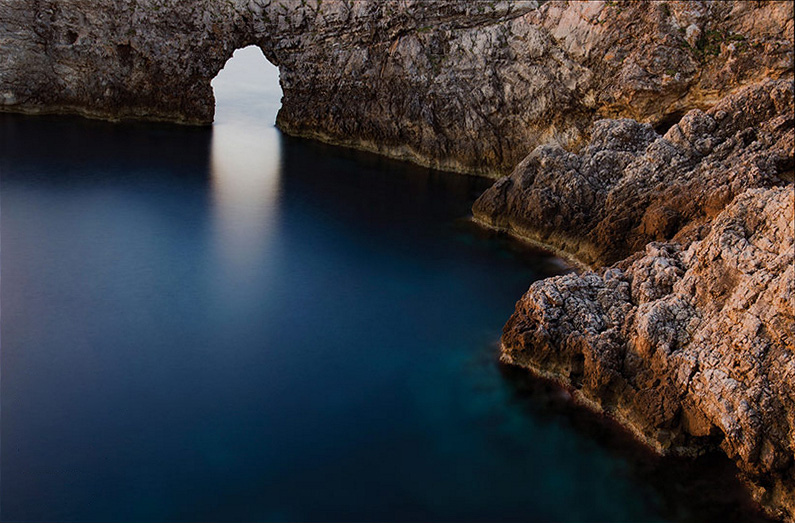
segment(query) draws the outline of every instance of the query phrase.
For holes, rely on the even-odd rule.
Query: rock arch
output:
[[[780,77],[792,72],[792,13],[784,3],[716,2],[697,18],[685,3],[658,6],[583,2],[470,2],[462,0],[194,0],[39,0],[28,2],[0,0],[0,44],[0,110],[23,112],[64,112],[111,119],[144,118],[205,125],[212,121],[214,103],[210,82],[237,48],[256,44],[280,70],[284,99],[277,123],[285,132],[366,149],[442,169],[498,176],[507,173],[538,145],[552,141],[571,149],[581,144],[594,118],[627,116],[656,125],[667,116],[696,107],[706,107],[732,90],[765,76]],[[679,28],[703,25],[706,20],[720,21],[709,35],[742,34],[742,43],[711,42],[709,60],[686,42]]]
[[[64,112],[111,119],[142,118],[206,125],[212,121],[214,101],[210,82],[237,48],[257,44],[270,62],[280,67],[284,99],[277,123],[285,132],[371,150],[438,168],[497,175],[508,171],[535,143],[551,134],[548,120],[541,131],[529,119],[516,117],[534,91],[520,90],[505,98],[506,65],[505,33],[516,18],[534,11],[538,3],[496,3],[484,12],[466,2],[393,0],[389,1],[309,0],[300,3],[265,0],[199,1],[160,0],[71,2],[60,0],[39,0],[32,6],[0,1],[0,17],[5,21],[0,40],[8,42],[12,58],[0,64],[0,110],[28,112]],[[577,65],[571,62],[559,81],[545,82],[545,89],[564,89],[565,82],[575,86]],[[578,133],[573,110],[557,126],[573,137]],[[490,36],[485,40],[477,38],[482,31]]]
[[[214,114],[213,119],[215,123],[226,117],[244,118],[252,124],[271,126],[274,122],[280,105],[283,93],[279,80],[279,72],[277,67],[265,57],[260,47],[255,44],[235,49],[232,56],[225,62],[223,67],[211,80],[213,95]],[[248,106],[241,106],[243,99]],[[261,118],[260,122],[254,121]]]

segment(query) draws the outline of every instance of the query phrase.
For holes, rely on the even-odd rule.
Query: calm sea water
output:
[[[498,366],[496,341],[518,298],[534,280],[563,270],[558,260],[478,231],[465,221],[472,201],[489,183],[481,179],[432,171],[364,154],[284,137],[272,125],[279,94],[227,79],[235,88],[220,96],[218,122],[211,130],[150,124],[110,124],[73,118],[0,116],[0,247],[2,335],[0,517],[5,521],[655,521],[752,520],[726,462],[713,457],[694,463],[655,459],[602,419],[571,405],[562,391]]]

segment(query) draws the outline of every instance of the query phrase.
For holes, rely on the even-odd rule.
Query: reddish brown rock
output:
[[[661,452],[697,452],[718,446],[735,460],[748,481],[757,500],[773,514],[789,521],[795,517],[795,317],[792,306],[795,293],[795,226],[795,188],[790,184],[767,189],[750,189],[742,193],[716,217],[705,237],[686,246],[678,243],[649,243],[641,254],[598,273],[571,274],[536,282],[518,304],[502,335],[502,360],[561,381],[577,390],[581,398],[612,415]]]
[[[661,137],[649,126],[630,119],[596,121],[588,144],[575,154],[555,145],[536,148],[512,173],[483,194],[474,207],[475,216],[481,222],[551,246],[596,266],[615,264],[595,272],[565,275],[535,283],[521,300],[502,334],[502,360],[570,385],[581,400],[612,415],[661,452],[692,453],[718,447],[735,460],[759,502],[774,516],[795,521],[795,265],[794,255],[795,227],[793,80],[764,80],[727,96],[705,112],[694,108]]]

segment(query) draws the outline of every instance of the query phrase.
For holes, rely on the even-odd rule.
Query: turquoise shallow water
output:
[[[214,128],[199,129],[149,124],[109,124],[72,118],[0,116],[0,248],[2,336],[0,519],[8,521],[747,521],[758,517],[746,509],[727,462],[713,457],[694,463],[655,459],[608,423],[570,404],[564,391],[497,365],[497,343],[502,325],[532,281],[564,270],[556,259],[477,230],[466,219],[472,201],[489,183],[481,179],[437,172],[364,154],[285,137],[268,123],[248,117],[256,99],[244,92],[234,97]]]

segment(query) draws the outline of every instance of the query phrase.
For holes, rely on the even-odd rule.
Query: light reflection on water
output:
[[[279,197],[280,155],[280,137],[276,129],[257,126],[244,126],[221,123],[213,128],[211,152],[211,172],[215,238],[220,256],[229,264],[230,273],[236,273],[243,277],[261,266],[274,223]]]
[[[210,159],[214,222],[214,236],[218,254],[233,281],[223,283],[240,285],[250,280],[266,266],[268,247],[278,210],[281,151],[281,136],[274,124],[281,90],[276,94],[278,69],[268,62],[257,47],[251,46],[235,52],[234,56],[213,82],[217,104],[216,120],[213,126]]]
[[[721,469],[709,476],[641,457],[613,431],[556,398],[558,394],[504,375],[496,364],[496,340],[517,299],[534,280],[558,271],[548,256],[459,226],[485,180],[433,171],[363,153],[281,136],[272,126],[280,94],[225,75],[256,70],[235,60],[213,84],[236,87],[229,94],[219,88],[219,117],[213,129],[143,124],[112,124],[76,119],[0,115],[0,192],[2,219],[2,480],[0,521],[755,521],[738,510]],[[716,496],[706,497],[703,482],[715,482]]]

